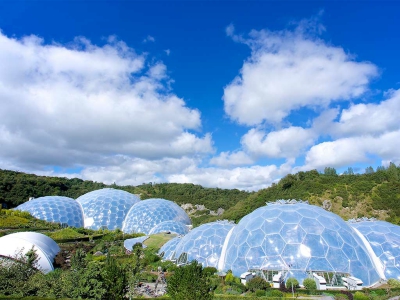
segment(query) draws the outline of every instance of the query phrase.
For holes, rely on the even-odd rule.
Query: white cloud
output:
[[[254,160],[250,157],[244,152],[242,151],[232,152],[226,151],[228,152],[221,152],[218,156],[214,157],[210,160],[210,163],[217,166],[225,168],[227,167],[245,165],[249,165],[254,163]]]
[[[167,56],[169,56],[171,52],[170,49],[167,49],[163,51],[165,52]]]
[[[67,46],[46,43],[35,35],[20,39],[10,38],[0,33],[0,161],[21,168],[41,170],[50,166],[72,167],[77,166],[85,167],[107,165],[112,157],[119,155],[143,159],[158,160],[188,156],[196,156],[213,152],[211,134],[199,135],[201,128],[201,120],[199,110],[187,108],[183,99],[179,98],[169,90],[165,64],[161,62],[145,67],[145,56],[137,54],[124,43],[112,38],[103,46],[97,46],[82,37]]]
[[[228,35],[238,42],[246,43],[252,50],[251,56],[245,61],[239,75],[225,88],[223,97],[225,109],[230,118],[246,125],[256,125],[266,121],[272,123],[279,123],[293,111],[303,107],[328,107],[333,101],[348,100],[360,96],[367,91],[367,86],[371,78],[377,76],[377,67],[369,62],[358,62],[341,48],[330,45],[320,39],[306,34],[304,30],[286,31],[251,31],[248,40],[234,34],[233,27],[231,24],[226,30]]]
[[[300,127],[292,126],[287,128],[267,133],[259,129],[254,128],[248,131],[242,138],[241,142],[244,149],[248,152],[258,157],[287,158],[295,158],[305,150],[309,146],[313,145],[317,136],[312,129],[307,129]]]
[[[149,35],[143,40],[143,43],[151,42],[155,42],[155,38],[153,36]]]

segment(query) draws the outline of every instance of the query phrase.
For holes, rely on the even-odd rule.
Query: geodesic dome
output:
[[[365,248],[363,243],[347,223],[338,216],[319,207],[303,203],[296,202],[292,204],[284,201],[278,202],[259,208],[243,218],[233,230],[224,247],[226,251],[221,259],[220,269],[227,270],[231,269],[234,275],[238,276],[244,272],[254,269],[283,271],[287,272],[289,277],[296,277],[301,284],[309,271],[349,274],[361,279],[366,286],[372,285],[380,279],[374,264]]]
[[[96,230],[104,228],[111,230],[117,229],[121,229],[124,220],[128,212],[134,204],[138,203],[141,200],[137,196],[125,191],[108,188],[97,190],[85,194],[76,199],[82,207],[83,211],[85,228],[88,228]]]
[[[387,279],[394,278],[400,281],[400,226],[395,225],[384,221],[372,220],[364,220],[366,221],[354,222],[349,222],[350,226],[358,230],[370,244],[375,254],[379,259],[384,273]]]
[[[174,233],[179,235],[183,235],[188,234],[189,230],[188,226],[180,222],[174,221],[166,221],[161,223],[160,223],[154,227],[150,230],[149,234],[155,234],[165,232]]]
[[[181,237],[178,236],[170,240],[162,246],[158,252],[158,253],[162,258],[164,260],[169,260],[174,259],[175,249],[177,245],[181,240]]]
[[[39,233],[33,232],[19,232],[4,236],[0,238],[0,256],[7,257],[14,259],[18,259],[18,255],[24,255],[33,248],[35,250],[38,257],[38,261],[37,263],[39,268],[43,273],[47,273],[55,269],[53,267],[53,262],[55,257],[60,250],[60,249],[56,242],[50,238],[45,235]]]
[[[83,214],[82,209],[79,203],[75,200],[71,198],[60,196],[47,196],[43,197],[36,198],[22,204],[15,208],[15,210],[25,211],[30,213],[33,216],[38,219],[50,222],[63,223],[67,224],[72,227],[84,227]]]
[[[194,229],[181,239],[175,250],[175,258],[177,258],[179,263],[185,263],[196,260],[205,267],[217,267],[225,239],[231,229],[235,226],[233,223],[226,221],[215,221],[217,222],[207,223],[202,225]]]
[[[173,202],[168,200],[155,198],[153,199],[143,200],[133,206],[127,214],[122,229],[126,233],[140,233],[149,234],[154,227],[159,224],[166,221],[173,221],[180,222],[186,225],[190,225],[191,221],[189,217],[183,209]]]

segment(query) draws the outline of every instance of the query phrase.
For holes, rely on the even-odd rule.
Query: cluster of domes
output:
[[[371,221],[356,223],[346,222],[338,216],[319,207],[300,201],[277,201],[260,208],[245,216],[237,225],[227,222],[220,221],[202,225],[189,232],[186,236],[172,240],[161,248],[159,252],[163,259],[174,260],[179,264],[186,263],[195,259],[205,266],[215,266],[221,271],[231,270],[235,276],[240,276],[244,272],[257,270],[270,271],[274,274],[281,272],[287,277],[296,277],[300,283],[312,273],[310,272],[336,274],[338,279],[349,275],[362,279],[364,286],[371,286],[381,279],[400,278],[400,227],[383,221]]]
[[[139,197],[128,192],[109,188],[105,188],[87,193],[81,196],[75,200],[71,198],[58,196],[51,196],[36,198],[18,206],[15,210],[27,211],[33,216],[39,219],[51,222],[66,224],[73,227],[83,227],[96,230],[101,229],[121,229],[126,233],[143,233],[147,234],[152,233],[169,232],[179,234],[185,234],[189,231],[188,227],[191,223],[190,218],[183,209],[173,202],[165,199],[150,199],[141,201]]]

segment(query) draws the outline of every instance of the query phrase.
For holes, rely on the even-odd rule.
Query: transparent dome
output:
[[[75,200],[71,198],[59,196],[47,196],[45,197],[36,198],[22,204],[15,208],[17,210],[29,212],[33,216],[38,219],[50,222],[63,223],[67,224],[72,227],[82,227],[84,226],[82,209],[79,203]]]
[[[186,263],[196,259],[199,262],[205,267],[209,266],[212,267],[217,267],[225,239],[231,229],[235,226],[233,223],[226,221],[218,221],[215,222],[204,224],[194,229],[181,239],[180,243],[176,247],[175,257],[178,258],[178,263]]]
[[[131,208],[127,215],[123,225],[123,231],[126,233],[140,233],[149,234],[153,227],[165,221],[175,221],[180,222],[186,225],[190,225],[191,221],[189,217],[183,209],[173,202],[165,199],[147,199],[139,202]]]
[[[96,230],[104,228],[111,230],[117,229],[121,229],[125,217],[132,206],[140,201],[139,197],[128,192],[109,188],[96,190],[80,196],[77,200],[81,205],[83,209],[85,228],[88,228]]]
[[[366,286],[372,285],[380,279],[373,263],[361,240],[354,232],[351,227],[338,216],[319,207],[294,201],[290,202],[280,201],[259,208],[243,218],[233,230],[231,236],[226,242],[226,252],[219,267],[225,271],[231,269],[236,276],[251,269],[286,271],[289,275],[297,278],[301,284],[307,276],[306,272],[313,271],[342,273],[351,275],[361,279]]]
[[[188,234],[189,230],[188,226],[180,222],[174,221],[166,221],[158,224],[150,230],[149,234],[154,234],[158,233],[167,232],[174,233],[179,235],[183,235]]]
[[[178,236],[170,240],[161,247],[158,253],[163,259],[164,260],[171,260],[175,258],[175,251],[176,247],[181,240],[181,237]]]
[[[377,221],[367,220],[369,221],[353,222],[349,222],[349,225],[358,230],[367,240],[370,244],[376,256],[379,258],[383,268],[384,273],[387,279],[394,278],[400,281],[400,226],[395,225],[384,221]]]
[[[39,268],[43,273],[47,273],[53,270],[53,262],[55,257],[60,250],[60,249],[56,242],[50,238],[45,235],[39,233],[33,232],[19,232],[4,236],[0,238],[0,256],[6,257],[15,258],[20,254],[25,255],[29,250],[33,248],[36,252],[38,259],[37,263]]]

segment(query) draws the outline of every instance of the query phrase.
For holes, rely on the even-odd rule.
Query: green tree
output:
[[[117,262],[115,258],[108,254],[105,264],[103,268],[102,277],[106,291],[105,298],[112,300],[118,300],[123,299],[127,291],[127,285],[128,281],[126,272],[123,266]]]
[[[374,170],[372,166],[370,166],[365,169],[365,174],[373,174],[374,172]]]
[[[303,285],[307,290],[314,291],[317,289],[316,283],[314,279],[310,278],[306,278],[305,280],[304,278]]]
[[[211,292],[211,286],[210,281],[203,270],[202,266],[196,261],[192,261],[189,265],[183,266],[177,269],[173,275],[167,280],[168,286],[168,293],[172,299],[177,300],[185,300],[189,299],[194,300],[208,300],[213,298],[213,292]]]
[[[285,283],[286,287],[286,288],[291,289],[292,289],[292,286],[294,290],[295,289],[299,287],[299,283],[296,278],[291,277],[287,279]]]
[[[257,290],[266,290],[268,287],[268,283],[262,278],[258,276],[257,276],[253,278],[246,283],[247,288],[251,291],[254,292]]]
[[[337,172],[335,168],[331,167],[325,167],[324,171],[324,175],[333,176],[337,176]]]
[[[400,281],[393,278],[390,278],[387,282],[390,287],[393,288],[400,288]]]

